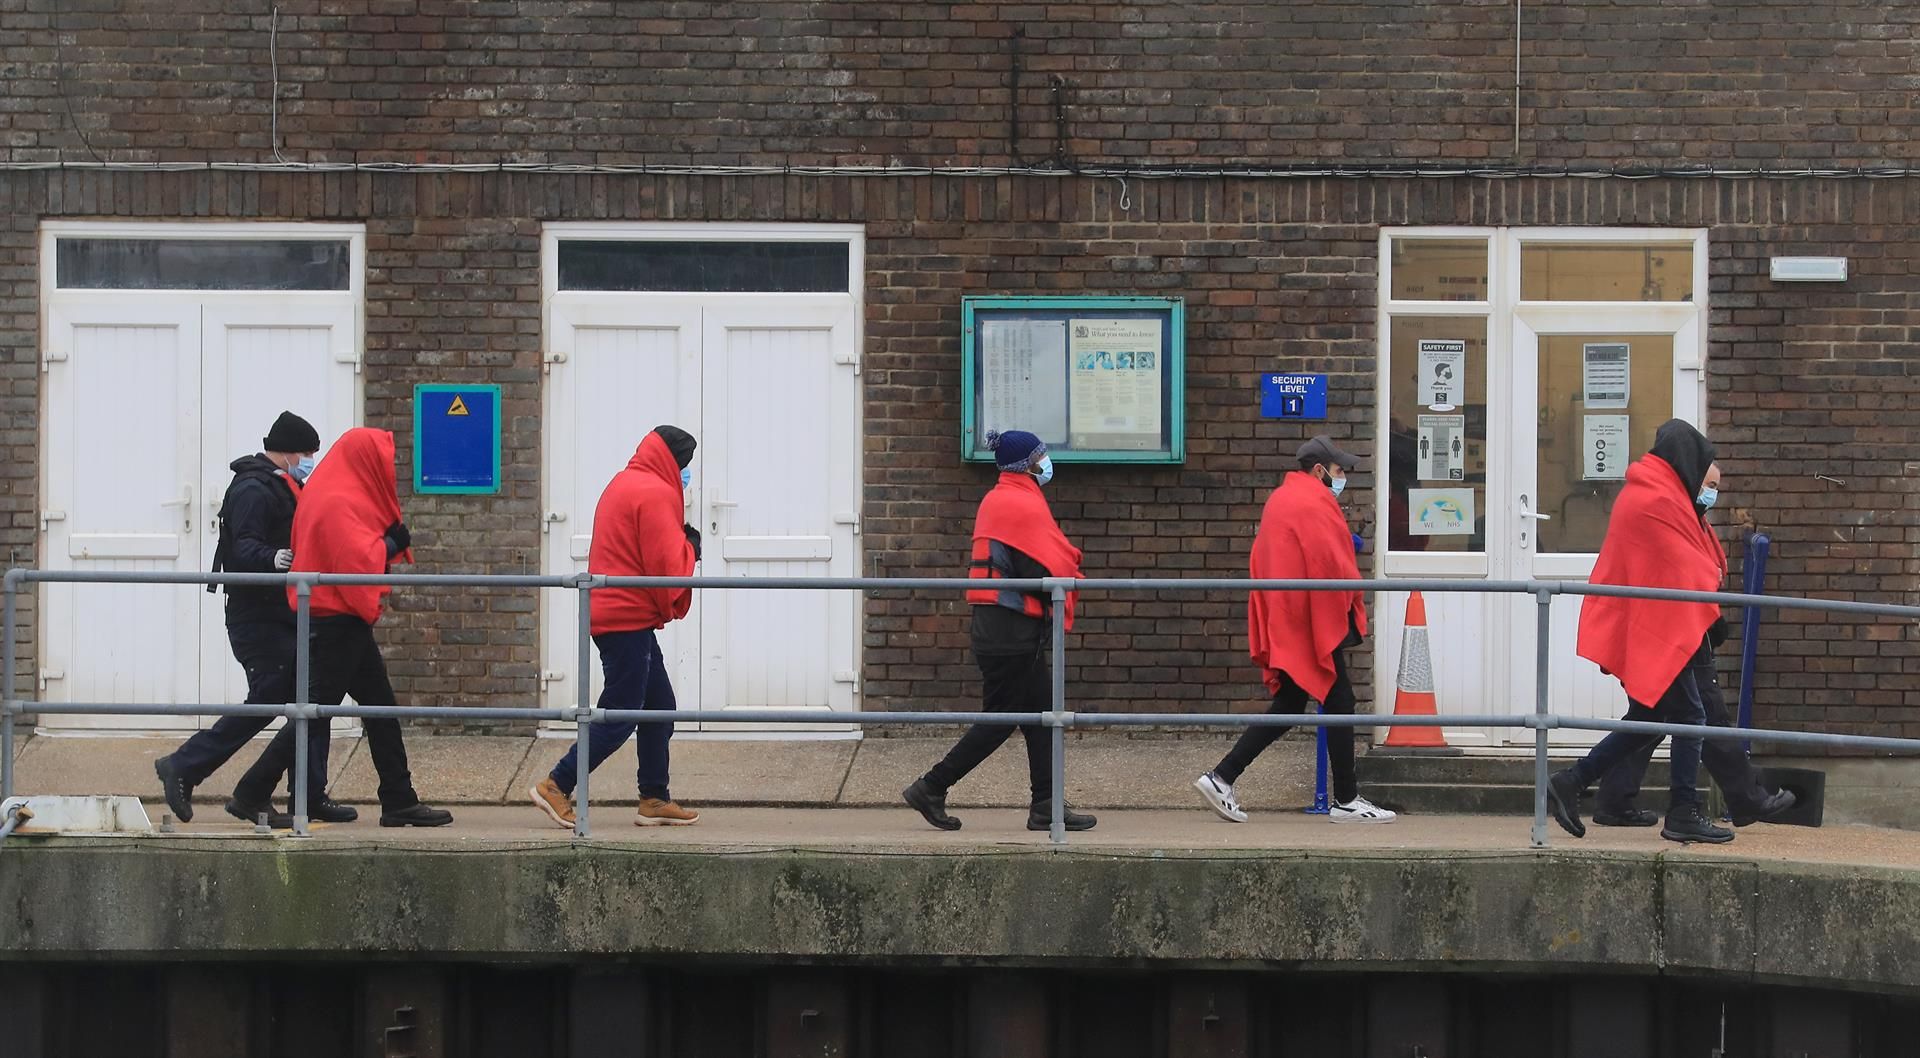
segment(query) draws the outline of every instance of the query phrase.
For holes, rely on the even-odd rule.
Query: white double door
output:
[[[358,420],[356,305],[348,296],[115,292],[57,292],[48,306],[43,365],[46,394],[40,520],[44,569],[84,571],[207,571],[217,539],[217,516],[235,458],[260,451],[262,438],[283,409],[312,421],[325,444]],[[196,585],[50,584],[42,586],[39,694],[48,701],[140,703],[240,702],[246,695],[245,677],[231,655],[224,627],[224,598]],[[48,716],[47,729],[163,730],[195,727],[202,722],[190,717]]]
[[[676,424],[698,440],[683,518],[704,534],[700,576],[844,577],[858,575],[859,426],[858,321],[853,299],[845,295],[681,295],[561,293],[551,302],[546,429],[545,570],[565,574],[586,571],[595,506],[606,485],[655,425]],[[680,707],[851,709],[857,689],[858,602],[852,592],[753,589],[697,592],[689,617],[669,624],[659,635]],[[543,705],[572,706],[579,695],[577,600],[569,593],[543,594]],[[597,700],[601,677],[596,653],[586,677]]]
[[[1672,418],[1703,424],[1703,311],[1692,305],[1522,304],[1489,320],[1485,375],[1471,364],[1468,375],[1486,379],[1484,483],[1472,550],[1386,553],[1376,567],[1380,576],[1399,578],[1583,581],[1590,577],[1626,463],[1648,452],[1658,425]],[[1539,606],[1534,597],[1510,594],[1433,593],[1425,596],[1435,689],[1440,714],[1521,714],[1535,711]],[[1551,712],[1562,716],[1618,718],[1628,704],[1619,682],[1575,654],[1582,596],[1556,595],[1551,604],[1548,701]],[[1380,713],[1393,711],[1407,597],[1403,592],[1376,596],[1376,697]],[[1625,400],[1588,404],[1587,380],[1602,356],[1626,363],[1631,383]],[[1445,728],[1448,744],[1463,748],[1532,745],[1532,732],[1522,728]],[[1554,744],[1578,746],[1598,741],[1598,733],[1555,730]],[[1392,514],[1384,499],[1376,517],[1384,527]]]

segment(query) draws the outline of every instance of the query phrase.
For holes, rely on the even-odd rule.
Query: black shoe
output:
[[[1796,796],[1791,790],[1781,789],[1768,797],[1759,806],[1743,809],[1737,809],[1732,812],[1732,821],[1735,827],[1744,827],[1756,822],[1771,821],[1795,806],[1797,800]]]
[[[279,830],[287,830],[293,827],[292,815],[277,810],[270,803],[253,805],[243,803],[236,799],[229,799],[225,804],[225,809],[229,814],[250,824],[257,824],[260,816],[265,814],[269,828]]]
[[[323,796],[309,805],[309,817],[311,821],[329,823],[353,823],[359,818],[357,809],[340,803],[328,797]]]
[[[1735,837],[1732,831],[1713,824],[1701,811],[1698,805],[1687,804],[1673,807],[1669,812],[1661,832],[1662,838],[1683,843],[1694,842],[1720,844],[1731,842]]]
[[[1027,829],[1031,831],[1051,831],[1051,800],[1043,800],[1031,803],[1027,824]],[[1064,828],[1068,831],[1084,831],[1093,829],[1097,822],[1096,817],[1090,814],[1077,812],[1069,804],[1064,806]]]
[[[945,793],[937,791],[923,777],[904,790],[902,795],[905,802],[917,811],[931,826],[944,831],[956,831],[962,828],[962,822],[946,812]]]
[[[179,774],[170,756],[163,756],[154,762],[155,773],[161,784],[165,802],[175,818],[182,822],[192,822],[193,808],[191,800],[194,785],[185,781]]]
[[[437,827],[450,824],[453,820],[452,814],[446,811],[429,807],[422,803],[416,803],[410,807],[393,811],[383,811],[378,824],[383,827]]]
[[[1597,807],[1592,819],[1594,824],[1612,827],[1650,827],[1661,823],[1661,816],[1654,811],[1629,805],[1621,808]]]
[[[1546,791],[1549,811],[1557,823],[1569,834],[1575,837],[1584,837],[1586,829],[1579,815],[1579,798],[1582,791],[1569,770],[1563,770],[1553,774],[1549,779]]]

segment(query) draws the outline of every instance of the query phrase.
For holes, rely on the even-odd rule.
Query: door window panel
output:
[[[1386,531],[1379,535],[1394,552],[1484,552],[1487,415],[1487,325],[1484,317],[1394,316],[1391,322],[1390,351],[1391,372]]]
[[[1693,249],[1691,243],[1555,243],[1524,245],[1521,250],[1521,299],[1527,301],[1584,301],[1687,302],[1693,300]]]
[[[351,275],[351,243],[346,240],[281,239],[198,239],[62,238],[57,241],[56,260],[57,285],[62,289],[321,291],[349,291]]]
[[[1537,465],[1538,511],[1552,519],[1537,523],[1541,553],[1593,553],[1599,550],[1613,503],[1623,485],[1627,464],[1650,449],[1658,427],[1674,416],[1672,335],[1542,335],[1539,339]]]
[[[1391,243],[1390,277],[1391,281],[1390,297],[1394,300],[1483,302],[1488,300],[1488,245],[1485,239],[1394,239]]]

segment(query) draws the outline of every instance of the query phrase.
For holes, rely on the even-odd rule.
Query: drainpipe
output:
[[[33,818],[33,813],[24,802],[13,806],[7,810],[4,825],[0,825],[0,843],[4,843],[4,840],[14,832],[17,826]]]

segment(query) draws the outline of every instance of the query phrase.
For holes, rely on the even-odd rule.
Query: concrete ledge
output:
[[[1201,850],[1082,845],[1064,851],[1029,845],[810,848],[475,840],[271,840],[179,836],[163,839],[10,841],[0,855],[0,960],[413,959],[576,961],[647,958],[942,965],[981,962],[1012,966],[1687,973],[1751,982],[1920,994],[1920,871],[1641,852],[1291,849]]]

